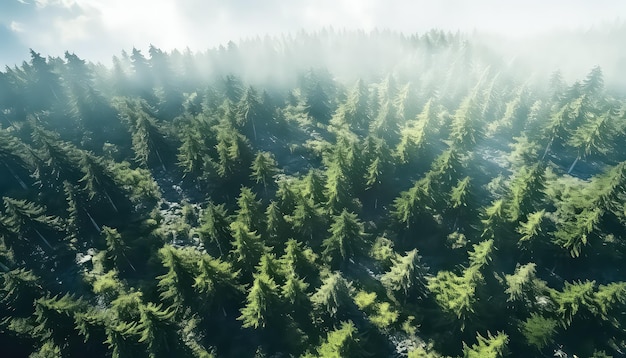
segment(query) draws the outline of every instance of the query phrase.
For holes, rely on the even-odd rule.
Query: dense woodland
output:
[[[252,39],[203,52],[134,49],[113,58],[112,66],[90,63],[69,52],[62,57],[46,57],[32,50],[30,60],[0,72],[0,344],[2,357],[531,357],[624,357],[626,346],[626,96],[607,87],[601,67],[590,68],[579,80],[564,79],[556,68],[550,76],[527,72],[462,35],[434,32],[406,37],[395,33],[302,33],[291,37]],[[334,62],[323,63],[330,53]]]

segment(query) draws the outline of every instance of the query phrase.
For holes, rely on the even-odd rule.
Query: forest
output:
[[[325,31],[244,40],[201,52],[134,49],[114,56],[111,66],[87,61],[72,52],[53,58],[31,50],[29,60],[0,71],[0,341],[1,357],[196,357],[469,357],[626,357],[626,91],[607,85],[611,80],[598,65],[573,80],[555,69],[533,72],[466,35],[433,30],[420,35]]]

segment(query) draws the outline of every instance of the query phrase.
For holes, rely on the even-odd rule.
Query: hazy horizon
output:
[[[134,47],[144,50],[151,44],[166,51],[189,48],[194,51],[201,51],[252,37],[276,36],[332,28],[336,30],[390,30],[406,34],[423,33],[431,29],[472,34],[476,33],[514,39],[535,41],[547,34],[562,33],[584,33],[590,30],[602,31],[623,26],[626,15],[626,3],[606,0],[593,2],[561,0],[543,3],[536,0],[513,4],[492,0],[480,0],[470,4],[457,0],[448,0],[431,3],[420,1],[345,0],[312,2],[301,0],[287,2],[269,1],[262,4],[252,4],[239,0],[225,3],[213,1],[185,0],[181,1],[167,0],[156,2],[145,0],[5,0],[0,7],[0,65],[13,65],[29,59],[29,47],[47,56],[60,56],[66,51],[73,52],[90,61],[110,63],[111,57]]]

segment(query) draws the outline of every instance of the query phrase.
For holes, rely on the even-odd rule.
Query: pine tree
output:
[[[351,196],[352,190],[348,174],[339,162],[336,161],[331,163],[326,172],[326,181],[325,185],[324,196],[327,200],[325,205],[328,209],[329,213],[337,213],[347,207],[351,207],[352,200]]]
[[[540,239],[544,236],[546,214],[545,209],[540,211],[529,214],[525,222],[520,221],[519,225],[515,231],[522,236],[518,239],[518,246],[525,248],[531,247],[539,244]]]
[[[156,358],[164,355],[174,354],[175,350],[177,336],[176,329],[176,325],[174,321],[174,310],[164,310],[161,305],[157,305],[150,303],[139,305],[140,318],[136,327],[136,331],[139,336],[139,342],[146,344],[149,358]]]
[[[266,223],[267,243],[273,247],[283,247],[285,240],[289,235],[289,226],[285,217],[281,212],[278,204],[274,201],[270,201],[265,213],[266,219]]]
[[[201,134],[191,125],[190,125],[180,131],[181,138],[180,139],[181,144],[178,150],[178,164],[183,170],[186,176],[187,175],[199,176],[203,174],[209,160],[210,160],[206,151],[205,144],[202,139]]]
[[[257,135],[256,124],[262,119],[263,111],[261,100],[256,90],[250,86],[244,92],[238,104],[237,123],[239,127],[246,127],[250,126],[252,130],[254,140],[257,141]]]
[[[459,108],[455,111],[451,129],[450,138],[453,141],[452,146],[463,151],[471,150],[477,142],[482,136],[477,116],[477,101],[474,94],[469,94],[462,102]]]
[[[262,255],[266,252],[266,247],[264,246],[260,236],[255,232],[250,230],[247,225],[239,221],[236,221],[230,224],[231,233],[233,240],[231,244],[233,248],[230,252],[234,255],[235,265],[238,269],[242,270],[243,274],[249,277],[260,260]]]
[[[115,176],[106,163],[101,159],[88,152],[82,152],[80,162],[81,168],[84,174],[80,181],[84,183],[84,187],[88,194],[90,199],[102,195],[111,206],[115,212],[119,212],[118,207],[116,206],[107,189],[111,190],[119,190]]]
[[[27,252],[32,250],[22,241],[28,237],[36,234],[49,250],[54,248],[49,240],[40,232],[44,230],[55,232],[61,231],[61,222],[59,218],[52,216],[46,215],[46,209],[34,203],[5,197],[3,197],[6,217],[5,222],[9,228],[14,228],[14,231],[20,234],[13,238],[20,239],[7,245],[20,253],[24,250]],[[7,236],[4,237],[6,244]]]
[[[569,168],[567,173],[571,173],[579,160],[595,154],[603,154],[607,153],[608,149],[606,146],[610,141],[613,132],[612,127],[613,120],[609,111],[594,118],[577,128],[573,133],[568,143],[577,150],[577,154],[576,158]]]
[[[57,133],[48,131],[36,125],[33,128],[32,137],[37,149],[34,153],[34,159],[36,168],[34,175],[38,182],[42,188],[58,188],[63,180],[67,180],[74,184],[82,177],[79,152],[72,144],[62,141]]]
[[[506,238],[505,232],[507,231],[509,221],[505,213],[505,204],[504,199],[499,199],[492,202],[491,206],[487,207],[484,212],[483,219],[480,220],[483,225],[483,230],[480,237],[502,241]]]
[[[339,328],[329,332],[325,340],[317,349],[317,356],[321,357],[336,358],[350,357],[351,358],[364,357],[368,356],[368,352],[364,349],[361,336],[353,323],[350,321],[348,322],[343,322]]]
[[[201,257],[200,253],[191,248],[178,249],[166,244],[158,251],[162,264],[168,271],[163,275],[157,277],[161,300],[171,304],[175,311],[182,311],[185,306],[189,306],[193,298],[193,294],[192,287],[195,281],[197,263]]]
[[[470,264],[470,268],[474,268],[477,270],[485,270],[492,260],[493,256],[493,251],[495,251],[494,242],[493,238],[488,240],[482,241],[477,244],[472,245],[473,250],[468,252],[469,260]]]
[[[536,164],[530,167],[523,167],[518,170],[511,181],[510,188],[510,203],[507,209],[509,218],[513,222],[519,221],[520,218],[524,217],[538,208],[538,206],[544,198],[544,190],[546,186],[545,171],[545,167],[541,164]]]
[[[230,231],[230,226],[231,222],[227,211],[225,208],[224,204],[217,205],[210,201],[209,202],[203,212],[203,214],[200,220],[200,227],[197,229],[203,242],[205,248],[209,248],[213,242],[217,247],[221,257],[228,250],[228,246],[232,238]]]
[[[357,258],[365,252],[367,243],[365,242],[366,235],[362,224],[355,213],[351,213],[344,209],[339,215],[333,216],[333,221],[329,230],[330,237],[324,240],[322,244],[324,250],[323,254],[326,259],[334,265],[340,262],[343,263],[350,259]]]
[[[552,297],[557,306],[557,312],[560,317],[562,326],[567,327],[571,325],[574,318],[578,316],[588,314],[593,308],[593,301],[595,281],[587,281],[583,282],[580,281],[571,283],[566,281],[562,292],[554,290],[550,292]]]
[[[526,305],[532,303],[536,300],[535,297],[539,295],[539,291],[543,283],[536,276],[536,269],[537,265],[534,263],[529,263],[524,265],[516,265],[514,274],[509,275],[505,275],[505,280],[507,287],[505,292],[508,296],[507,301],[512,302],[520,302]]]
[[[420,257],[416,248],[414,250],[407,252],[405,256],[400,256],[396,259],[392,259],[393,264],[390,270],[381,276],[381,283],[389,290],[395,293],[399,293],[405,300],[410,297],[424,297],[426,293],[426,282],[425,280],[426,270],[420,262]]]
[[[521,331],[529,345],[532,346],[538,350],[541,350],[553,342],[558,324],[554,319],[544,317],[536,313],[531,313],[531,316],[522,322]]]
[[[236,212],[236,218],[235,220],[244,224],[250,229],[259,233],[261,233],[264,226],[263,223],[264,219],[261,205],[261,201],[256,199],[256,195],[250,188],[242,187],[238,198],[237,199],[238,210]]]
[[[103,225],[102,231],[107,247],[107,258],[112,261],[114,266],[119,270],[126,267],[126,263],[134,272],[136,269],[127,255],[130,250],[127,243],[125,241],[115,228],[110,228]]]
[[[13,317],[18,317],[29,314],[32,309],[32,302],[43,295],[43,288],[41,285],[41,280],[30,270],[22,268],[18,268],[0,273],[0,281],[3,285],[0,285],[0,304],[6,307],[11,311]]]
[[[505,357],[508,353],[509,336],[502,332],[498,332],[494,337],[489,331],[486,338],[479,333],[477,335],[478,344],[474,344],[470,347],[464,344],[463,354],[464,358],[500,358]]]
[[[613,282],[606,285],[600,285],[594,295],[594,313],[602,319],[611,322],[619,328],[622,324],[615,322],[615,318],[626,305],[626,282]]]
[[[19,185],[25,190],[27,190],[28,186],[23,176],[20,175],[22,171],[33,170],[28,147],[16,138],[10,135],[5,130],[0,130],[0,165],[4,166]]]
[[[302,180],[302,196],[306,198],[311,199],[313,203],[320,204],[326,202],[326,199],[324,195],[324,179],[322,173],[314,169],[310,169],[307,174]]]
[[[267,152],[258,152],[256,157],[252,164],[251,169],[252,170],[251,177],[257,184],[262,183],[265,190],[267,190],[268,184],[273,182],[273,177],[278,171],[276,162],[272,154]]]
[[[279,288],[272,278],[265,274],[257,274],[255,278],[246,300],[246,306],[241,309],[241,315],[238,319],[243,321],[243,327],[262,328],[266,328],[266,326],[270,326],[274,315],[278,314],[277,306],[280,304],[280,293]]]
[[[412,224],[414,224],[419,214],[425,212],[426,208],[425,188],[428,183],[425,181],[416,181],[413,187],[406,191],[401,192],[399,197],[394,198],[392,215],[397,222],[406,226],[407,230]]]
[[[208,309],[213,309],[222,308],[234,299],[238,299],[244,290],[238,283],[239,271],[235,271],[230,263],[215,259],[207,255],[203,255],[197,264],[196,275],[194,279],[193,287],[198,294],[199,306]]]
[[[284,254],[280,259],[283,266],[283,270],[292,272],[302,278],[311,285],[318,283],[319,275],[319,270],[316,264],[317,257],[311,249],[294,239],[289,239],[285,245]]]
[[[291,215],[287,217],[287,221],[292,225],[295,233],[298,234],[306,241],[312,242],[314,237],[314,233],[319,232],[320,228],[325,226],[323,217],[319,206],[314,204],[312,200],[300,196]]]
[[[338,271],[331,274],[323,280],[322,284],[310,298],[315,308],[319,313],[332,319],[344,317],[350,314],[354,309],[354,303],[352,296],[354,290],[351,283],[346,280]]]
[[[46,340],[50,339],[64,351],[68,353],[70,350],[77,349],[84,343],[77,339],[79,336],[76,330],[75,320],[75,316],[86,309],[85,302],[67,294],[62,296],[48,296],[37,299],[34,304],[35,309],[33,314],[34,324],[32,335],[41,339]]]
[[[435,277],[429,278],[427,287],[434,297],[437,303],[443,311],[451,315],[460,325],[463,331],[467,322],[475,313],[475,307],[478,300],[476,295],[477,281],[475,278],[475,269],[467,269],[462,277],[449,271],[439,271]]]

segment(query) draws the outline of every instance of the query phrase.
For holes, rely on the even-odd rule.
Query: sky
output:
[[[112,56],[133,48],[145,49],[152,44],[164,50],[181,49],[203,50],[248,37],[293,33],[302,30],[314,31],[327,27],[338,29],[389,29],[407,33],[421,33],[433,28],[454,31],[491,33],[519,38],[560,30],[579,30],[620,22],[626,19],[626,0],[536,0],[514,1],[492,0],[440,0],[436,1],[406,0],[181,0],[0,0],[0,65],[13,64],[29,58],[29,47],[44,55],[59,56],[67,50],[92,61],[109,62]]]

